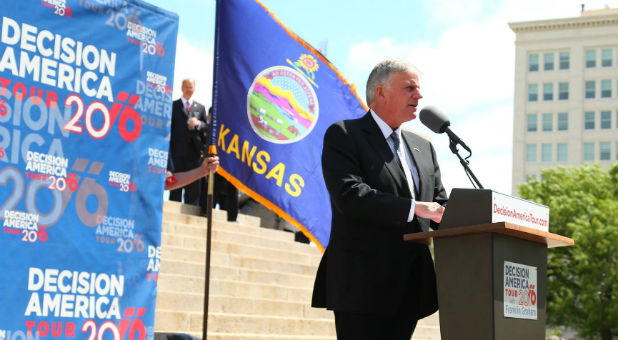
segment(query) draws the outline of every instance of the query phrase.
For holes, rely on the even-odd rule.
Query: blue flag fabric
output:
[[[177,16],[137,0],[0,0],[0,288],[0,339],[153,339],[156,291],[160,256],[163,191],[167,161],[169,125],[171,114],[171,93],[178,24]]]
[[[243,191],[299,228],[323,250],[327,245],[330,233],[331,208],[321,169],[321,153],[324,133],[331,124],[342,119],[358,118],[367,112],[354,90],[325,57],[285,27],[258,1],[226,0],[217,2],[217,18],[213,99],[217,147],[221,161],[220,173]]]

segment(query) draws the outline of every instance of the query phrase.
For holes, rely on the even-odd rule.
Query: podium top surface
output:
[[[574,245],[574,240],[566,237],[551,233],[506,222],[497,222],[499,223],[482,224],[470,226],[425,232],[404,234],[404,240],[409,241],[430,244],[433,238],[451,237],[470,234],[483,233],[497,233],[509,236],[527,240],[545,245],[549,248],[568,246]]]

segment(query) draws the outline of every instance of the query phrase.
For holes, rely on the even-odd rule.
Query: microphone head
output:
[[[446,116],[435,107],[428,106],[424,108],[420,111],[419,117],[422,123],[434,132],[439,134],[444,133],[449,126],[450,126],[450,122]]]

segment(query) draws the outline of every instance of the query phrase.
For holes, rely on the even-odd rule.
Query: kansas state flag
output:
[[[331,124],[342,119],[357,118],[367,112],[354,90],[325,57],[282,24],[267,8],[257,1],[237,0],[225,0],[217,2],[217,25],[216,29],[213,112],[214,137],[221,161],[220,174],[257,201],[266,206],[300,229],[323,250],[327,246],[330,232],[331,216],[330,200],[322,177],[321,156],[324,133]]]

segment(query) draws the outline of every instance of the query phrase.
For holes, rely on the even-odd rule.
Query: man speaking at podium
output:
[[[328,246],[319,265],[313,293],[312,307],[327,307],[334,311],[337,339],[410,339],[418,320],[435,312],[438,306],[434,267],[428,246],[404,241],[403,234],[426,231],[441,221],[447,196],[441,181],[439,168],[433,146],[426,140],[410,132],[401,130],[401,124],[416,118],[417,105],[422,96],[420,92],[419,73],[412,65],[396,60],[387,60],[376,65],[368,78],[366,90],[370,111],[359,119],[336,122],[325,133],[322,157],[323,176],[331,199],[332,213],[332,227]]]

